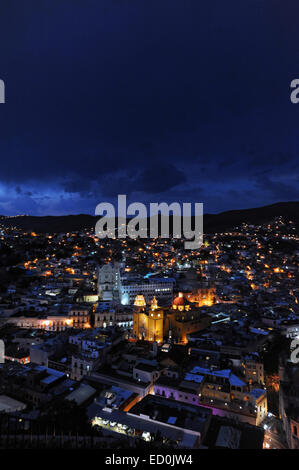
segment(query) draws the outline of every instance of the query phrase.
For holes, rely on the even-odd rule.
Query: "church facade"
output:
[[[179,343],[187,343],[187,334],[202,330],[211,324],[211,317],[201,311],[200,308],[186,300],[183,294],[179,293],[178,297],[174,299],[171,307],[160,307],[154,296],[149,306],[142,295],[137,295],[134,303],[133,326],[133,338],[137,340],[155,341],[161,344],[164,340]]]

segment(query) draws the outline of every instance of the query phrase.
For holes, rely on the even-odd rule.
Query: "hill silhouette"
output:
[[[254,224],[262,224],[272,221],[275,217],[282,216],[287,220],[292,220],[295,224],[298,232],[299,222],[299,202],[283,202],[261,207],[248,209],[227,211],[217,214],[204,214],[204,233],[216,233],[231,230],[235,227],[239,226],[243,223]],[[48,216],[20,216],[12,217],[0,216],[0,225],[7,227],[17,227],[27,232],[32,231],[39,233],[48,233],[71,232],[83,230],[94,230],[95,224],[99,217],[86,214],[80,214],[76,215]]]

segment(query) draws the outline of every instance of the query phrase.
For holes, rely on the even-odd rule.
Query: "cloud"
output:
[[[152,165],[148,165],[136,178],[134,185],[134,190],[143,192],[147,194],[163,193],[173,188],[186,182],[186,177],[183,171],[179,169],[173,164],[168,164],[165,162],[154,161]]]
[[[2,203],[3,210],[18,211],[27,203],[27,212],[55,211],[60,212],[84,210],[92,213],[96,202],[122,193],[145,200],[201,197],[215,210],[230,209],[234,204],[255,205],[298,197],[293,175],[298,173],[298,108],[289,102],[288,92],[299,40],[299,30],[295,26],[299,5],[295,6],[291,17],[277,0],[270,3],[253,0],[231,4],[218,0],[212,2],[175,2],[168,0],[161,2],[126,2],[106,0],[66,0],[62,2],[43,2],[32,0],[25,6],[17,5],[16,0],[2,0],[0,21],[1,77],[6,82],[7,102],[0,110],[0,150],[1,162],[0,181],[7,190]]]
[[[290,178],[290,182],[280,181],[276,181],[266,176],[262,176],[256,180],[256,187],[263,191],[270,193],[272,197],[279,201],[284,201],[299,200],[299,195],[298,178],[294,181]]]

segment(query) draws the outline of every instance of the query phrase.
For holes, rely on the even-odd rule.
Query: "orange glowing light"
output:
[[[72,268],[66,268],[65,271],[71,274],[75,274],[75,270]]]

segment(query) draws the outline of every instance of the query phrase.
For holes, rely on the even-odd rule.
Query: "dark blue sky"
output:
[[[206,213],[257,206],[280,201],[298,200],[299,107],[290,102],[290,81],[299,77],[299,5],[297,1],[282,0],[146,0],[0,0],[0,77],[6,84],[6,103],[0,106],[0,214],[30,213],[38,215],[93,212],[97,203],[114,200],[116,194],[125,193],[131,201],[153,202],[164,201],[203,202]]]

